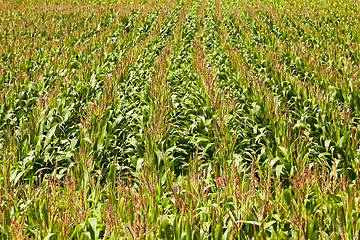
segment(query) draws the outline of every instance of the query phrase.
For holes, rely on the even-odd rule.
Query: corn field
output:
[[[360,2],[355,0],[65,0],[0,0],[0,239],[46,239],[115,239],[209,239],[214,240],[241,239],[330,239],[351,240],[360,238],[360,31]]]

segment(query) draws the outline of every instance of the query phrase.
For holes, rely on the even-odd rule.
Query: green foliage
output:
[[[244,0],[102,1],[47,1],[24,0],[0,2],[0,189],[0,239],[336,239],[359,239],[360,226],[359,155],[360,151],[359,34],[357,30],[359,6],[350,1]]]

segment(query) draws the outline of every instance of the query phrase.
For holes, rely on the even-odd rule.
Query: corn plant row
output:
[[[111,72],[118,70],[114,66],[126,56],[125,45],[112,49],[112,53],[107,53],[102,50],[103,46],[96,43],[86,51],[81,51],[74,57],[79,59],[78,64],[88,66],[85,56],[93,55],[89,52],[93,52],[96,58],[91,64],[95,69],[91,71],[87,68],[82,67],[85,71],[77,71],[76,67],[70,67],[71,71],[67,71],[67,66],[59,66],[59,70],[53,69],[54,73],[49,76],[43,76],[40,82],[30,81],[29,84],[25,84],[21,87],[27,87],[31,89],[20,90],[20,96],[25,99],[17,102],[16,95],[9,98],[3,108],[4,117],[2,120],[4,127],[5,134],[11,134],[11,131],[20,132],[19,141],[22,147],[18,154],[29,160],[26,167],[22,166],[20,175],[16,169],[14,172],[17,180],[31,168],[34,171],[47,169],[46,164],[54,166],[56,161],[51,159],[57,158],[57,162],[66,161],[76,158],[73,154],[78,146],[77,141],[77,126],[72,123],[77,122],[81,119],[81,114],[89,114],[99,103],[99,96],[109,95],[113,93],[107,93],[103,94],[103,88],[106,89],[111,79]],[[29,118],[37,122],[37,126],[28,127],[24,126],[22,122],[27,122]],[[58,141],[64,142],[51,147],[48,144],[54,136],[58,137]],[[55,149],[59,148],[56,154],[52,156],[48,153],[45,154],[45,161],[43,153],[49,151],[49,147]],[[31,164],[33,157],[41,159],[42,164],[34,168],[37,164]],[[56,83],[52,86],[44,85],[49,82],[49,78]],[[35,142],[37,147],[35,149],[27,148]],[[49,138],[45,143],[40,143],[43,137]],[[59,89],[66,87],[68,92],[60,92]],[[83,78],[91,80],[85,82],[81,81],[75,82]],[[97,113],[99,119],[104,109]],[[113,35],[109,34],[106,38],[113,39]],[[14,124],[20,126],[18,129],[13,129]],[[61,80],[63,78],[67,79],[72,81],[65,82]],[[67,129],[67,132],[57,130],[57,129]],[[69,139],[73,139],[71,145]],[[19,117],[20,123],[16,122]],[[92,123],[97,124],[98,120]],[[47,109],[52,109],[48,113]],[[92,129],[95,133],[97,129]],[[71,133],[73,137],[67,135]],[[69,101],[73,103],[70,106]],[[11,108],[14,103],[17,104]],[[29,114],[23,111],[29,111]],[[60,140],[63,138],[69,140]],[[30,132],[28,135],[26,131]]]
[[[257,51],[254,48],[251,52],[246,45],[241,46],[242,39],[241,35],[236,36],[234,33],[237,29],[233,28],[228,30],[230,37],[239,39],[241,40],[232,40],[232,42],[238,44],[238,49],[243,52],[240,54],[242,54],[255,75],[259,79],[264,79],[264,83],[266,87],[271,89],[271,90],[280,101],[280,103],[286,104],[285,107],[291,111],[295,108],[294,117],[295,117],[293,125],[299,130],[300,126],[303,131],[307,131],[303,128],[307,125],[301,125],[300,119],[307,115],[311,116],[315,109],[320,108],[318,111],[330,113],[330,110],[335,111],[337,106],[338,111],[347,112],[346,107],[338,109],[340,106],[336,104],[336,99],[330,97],[334,97],[333,93],[326,99],[333,101],[335,104],[333,105],[322,103],[323,99],[320,98],[318,93],[314,98],[311,105],[304,105],[305,100],[309,101],[309,100],[304,93],[309,86],[303,86],[299,87],[293,79],[287,73],[283,74],[281,70],[275,70],[270,62],[272,61],[270,56],[263,56],[261,49]],[[350,133],[352,128],[356,128],[356,123],[348,125],[345,121],[344,129]],[[320,130],[312,124],[316,124],[312,121],[307,121],[306,124],[310,124],[310,128],[307,132]],[[314,119],[319,118],[315,116],[321,116],[324,114],[315,114]],[[334,117],[329,114],[330,119]],[[279,83],[279,78],[283,80]],[[319,137],[319,133],[314,135]],[[319,144],[321,147],[321,139]],[[321,122],[321,119],[317,120]],[[339,142],[339,139],[335,140]],[[228,23],[231,24],[230,20]],[[330,108],[329,111],[326,109]]]

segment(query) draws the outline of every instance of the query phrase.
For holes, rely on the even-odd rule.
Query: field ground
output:
[[[360,239],[360,181],[359,176],[360,68],[360,3],[354,0],[146,0],[125,1],[16,0],[0,2],[0,239],[293,239]]]

